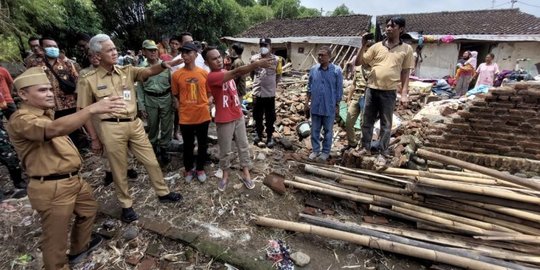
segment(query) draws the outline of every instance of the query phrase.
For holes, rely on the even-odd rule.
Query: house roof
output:
[[[306,37],[321,36],[336,37],[359,36],[370,29],[372,16],[368,15],[347,15],[345,16],[339,16],[317,17],[289,19],[274,19],[256,25],[236,36],[238,38],[256,38],[265,37],[269,38],[292,37]]]
[[[406,14],[398,14],[377,16],[376,22],[384,32],[384,24],[388,18],[399,15],[403,17],[406,21],[406,32],[418,32],[423,31],[423,35],[443,35],[447,34],[454,35],[469,35],[473,34],[488,35],[523,35],[540,34],[540,18],[533,15],[522,12],[518,9],[494,9],[490,10],[479,10],[467,11],[445,12]]]

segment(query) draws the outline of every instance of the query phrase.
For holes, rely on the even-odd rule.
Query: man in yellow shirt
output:
[[[369,36],[368,32],[362,36],[362,46],[358,53],[355,63],[355,65],[369,66],[373,69],[368,77],[364,111],[362,122],[362,146],[361,155],[370,155],[372,137],[374,124],[379,115],[381,126],[379,137],[379,153],[376,163],[377,166],[385,166],[387,157],[389,156],[388,149],[391,134],[392,120],[398,89],[401,89],[401,101],[405,106],[408,102],[408,89],[409,75],[411,70],[414,66],[413,49],[410,45],[404,43],[400,38],[404,31],[405,25],[405,19],[399,16],[391,18],[386,21],[386,30],[387,38],[382,41],[375,44],[367,49],[367,43]]]

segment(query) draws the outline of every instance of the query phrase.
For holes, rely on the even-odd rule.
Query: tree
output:
[[[255,0],[236,0],[236,1],[240,6],[245,7],[249,7],[253,6],[257,4]]]
[[[300,13],[299,17],[301,18],[312,17],[317,17],[322,15],[320,10],[315,8],[309,8],[302,6],[299,9],[299,13]]]
[[[350,15],[355,14],[344,4],[342,4],[334,9],[334,10],[331,14],[331,16],[335,16]]]
[[[258,5],[257,3],[257,5],[250,7],[246,7],[245,9],[245,13],[247,17],[247,21],[249,26],[252,26],[261,22],[263,22],[273,18],[273,11],[270,7],[266,6]]]
[[[297,18],[300,14],[300,0],[274,0],[271,5],[274,12],[274,18],[284,19],[285,18]]]

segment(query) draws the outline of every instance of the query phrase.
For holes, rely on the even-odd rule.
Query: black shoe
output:
[[[253,141],[254,145],[258,145],[259,141],[260,143],[261,141],[262,136],[256,135],[255,134]]]
[[[158,196],[160,203],[172,203],[181,201],[183,198],[181,194],[174,192],[170,192],[169,194],[162,196]]]
[[[12,199],[21,199],[25,197],[27,197],[27,190],[25,189],[16,189],[10,197]]]
[[[169,154],[165,148],[161,148],[160,152],[160,156],[161,162],[163,166],[167,166],[171,161]]]
[[[105,172],[105,177],[103,181],[103,186],[107,187],[108,186],[112,183],[113,183],[113,179],[112,172],[108,171]]]
[[[122,208],[122,211],[121,220],[127,223],[130,223],[136,220],[138,220],[138,216],[136,212],[134,211],[132,207],[128,207],[130,208]]]
[[[86,250],[78,254],[74,255],[68,255],[68,259],[70,264],[77,264],[81,262],[94,250],[103,242],[103,238],[100,235],[96,234],[92,234],[91,240],[90,241]]]
[[[275,146],[275,141],[271,138],[269,138],[266,143],[266,146],[271,149],[272,148]]]
[[[138,176],[138,174],[136,170],[134,169],[129,169],[128,168],[127,173],[128,178],[132,179],[136,179]]]

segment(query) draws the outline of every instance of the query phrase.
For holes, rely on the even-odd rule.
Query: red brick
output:
[[[497,100],[500,101],[507,101],[511,98],[510,97],[509,95],[501,95],[497,97]]]
[[[495,108],[515,108],[516,105],[512,103],[506,102],[492,102],[487,106]]]
[[[513,86],[515,90],[522,90],[526,89],[525,90],[529,88],[529,85],[527,83],[523,82],[519,82],[513,85]]]
[[[302,212],[309,215],[316,215],[317,213],[317,209],[312,207],[305,207]]]
[[[517,91],[513,88],[508,86],[504,86],[504,87],[495,88],[491,88],[488,92],[494,95],[514,95],[516,92]]]
[[[362,218],[364,222],[374,224],[387,224],[389,223],[388,219],[382,216],[363,216]]]

